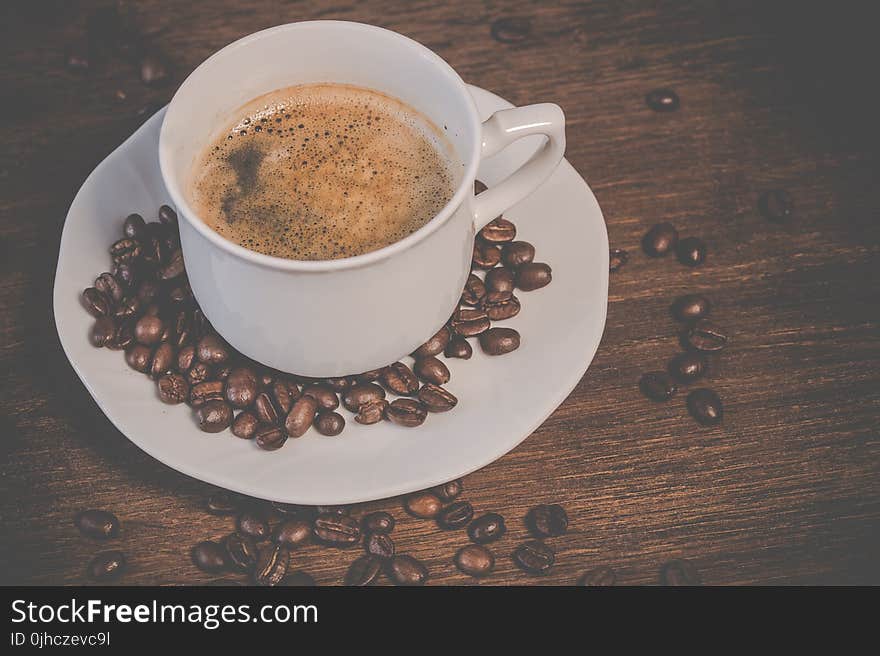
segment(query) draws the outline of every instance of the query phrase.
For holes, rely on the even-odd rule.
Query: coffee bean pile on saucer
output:
[[[128,366],[155,379],[160,400],[168,404],[186,403],[193,408],[200,429],[213,434],[229,428],[236,437],[252,440],[262,449],[275,451],[289,439],[301,437],[312,427],[325,436],[339,436],[346,424],[340,405],[360,424],[374,424],[384,420],[406,427],[420,426],[429,414],[450,411],[459,400],[443,386],[451,380],[450,370],[439,357],[470,359],[473,353],[469,338],[477,339],[484,353],[495,357],[518,349],[521,335],[513,328],[493,326],[491,322],[511,319],[520,312],[520,302],[513,291],[532,291],[548,285],[552,277],[548,264],[534,262],[535,248],[526,241],[515,241],[516,226],[500,216],[478,234],[474,249],[473,268],[457,308],[446,325],[413,353],[413,365],[397,362],[369,372],[337,378],[317,379],[283,373],[260,365],[239,354],[217,334],[197,304],[188,283],[180,246],[175,210],[163,204],[159,211],[159,221],[147,222],[137,213],[125,218],[122,237],[110,247],[113,269],[103,273],[81,294],[85,307],[96,319],[91,331],[92,345],[123,351]],[[473,272],[485,270],[485,280]]]

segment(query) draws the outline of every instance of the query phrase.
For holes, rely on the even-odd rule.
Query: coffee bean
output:
[[[432,356],[415,361],[413,369],[416,376],[424,381],[438,385],[442,385],[450,380],[451,375],[445,364],[440,360]],[[415,391],[418,391],[418,383],[415,381]]]
[[[313,423],[318,407],[318,403],[312,396],[302,396],[293,405],[284,422],[284,426],[288,437],[297,438],[305,434]]]
[[[461,479],[456,479],[435,487],[430,490],[433,493],[444,502],[450,502],[460,495],[463,489],[463,483]]]
[[[117,578],[124,572],[126,564],[126,559],[122,551],[109,551],[100,553],[93,558],[89,563],[87,567],[88,576],[92,579],[99,581],[105,581]]]
[[[384,370],[381,381],[383,385],[396,394],[401,395],[412,395],[419,391],[419,382],[412,369],[402,362],[395,362]],[[437,359],[432,356],[426,356],[432,359]]]
[[[668,370],[671,376],[684,383],[692,382],[700,378],[705,375],[708,369],[708,361],[705,355],[699,352],[691,351],[680,353],[671,360],[668,366]]]
[[[414,558],[407,555],[398,555],[390,559],[386,567],[386,571],[389,578],[398,586],[419,586],[424,585],[427,581],[429,574],[424,565]]]
[[[256,397],[254,401],[254,413],[261,423],[274,424],[278,424],[280,420],[279,413],[270,395],[266,392],[260,392]]]
[[[389,533],[394,529],[395,523],[394,517],[388,513],[383,511],[378,511],[366,515],[362,520],[364,531],[373,534],[382,534]]]
[[[304,545],[310,541],[313,531],[311,522],[303,518],[296,518],[294,519],[289,519],[277,525],[274,531],[273,536],[274,541],[290,549],[294,549]]]
[[[661,572],[661,580],[664,585],[671,586],[697,586],[702,585],[701,576],[692,563],[686,560],[675,560],[665,563]]]
[[[345,420],[343,416],[337,412],[327,411],[320,411],[317,415],[314,421],[314,426],[319,433],[326,436],[337,436],[344,430],[345,424]]]
[[[115,263],[129,263],[139,258],[142,253],[142,249],[138,240],[127,238],[116,241],[110,248],[110,254]]]
[[[502,251],[497,245],[484,242],[478,239],[474,245],[472,261],[472,265],[477,268],[486,269],[490,269],[497,265],[501,260]]]
[[[351,515],[351,506],[347,505],[319,505],[314,507],[316,515],[328,513],[339,515]]]
[[[444,508],[438,513],[437,520],[441,528],[448,529],[455,529],[463,527],[470,523],[473,518],[474,513],[472,505],[466,501],[457,501]]]
[[[404,505],[407,512],[413,516],[425,519],[436,517],[440,512],[443,506],[441,499],[431,492],[419,492],[407,497]]]
[[[721,350],[726,347],[729,339],[726,333],[721,327],[707,319],[701,319],[684,331],[682,339],[683,344],[690,348],[700,351],[707,352],[712,352]]]
[[[283,546],[276,545],[265,548],[260,552],[253,576],[253,580],[256,585],[263,586],[277,586],[286,576],[289,565],[289,551]]]
[[[373,382],[379,380],[381,376],[384,371],[384,367],[359,374],[356,377],[356,384],[359,383]],[[446,330],[445,325],[443,330]]]
[[[210,402],[222,402],[224,398],[223,389],[223,382],[219,381],[205,381],[192,386],[190,394],[190,405],[195,408],[199,408]]]
[[[794,207],[793,199],[789,193],[781,189],[774,189],[766,192],[761,195],[758,202],[758,206],[761,213],[765,218],[771,221],[783,221],[787,219],[792,215]]]
[[[255,372],[250,367],[240,367],[232,370],[226,380],[224,393],[227,401],[235,408],[245,408],[251,405],[254,401],[257,395],[257,381]]]
[[[568,523],[568,519],[567,514],[563,507],[557,504],[541,504],[531,509],[527,515],[526,522],[529,528],[534,535],[538,537],[553,537],[562,535],[567,531]]]
[[[469,337],[479,335],[490,328],[491,323],[486,313],[481,309],[459,308],[453,314],[450,321],[450,326],[453,332],[463,337]]]
[[[418,399],[422,402],[429,412],[439,413],[453,409],[458,404],[458,399],[445,389],[431,383],[427,383],[418,391]]]
[[[160,279],[168,281],[176,278],[184,273],[184,262],[181,250],[178,248],[171,253],[166,262],[159,272]],[[183,300],[188,294],[188,290],[182,294],[182,298],[174,300]]]
[[[218,335],[210,334],[201,338],[197,345],[197,356],[200,361],[210,365],[216,365],[225,363],[229,358],[230,353],[228,347]]]
[[[150,374],[152,378],[157,379],[170,372],[173,368],[176,354],[172,345],[167,342],[163,342],[154,351],[150,367]]]
[[[124,299],[117,304],[113,313],[115,317],[124,319],[134,317],[140,310],[140,300],[135,296],[124,298]]]
[[[248,411],[242,411],[233,421],[231,430],[234,435],[243,439],[251,439],[255,437],[259,421],[253,413]]]
[[[712,305],[707,297],[697,294],[691,294],[677,298],[673,303],[671,307],[672,314],[675,319],[682,322],[689,322],[698,320],[708,315]]]
[[[168,76],[168,72],[165,62],[157,55],[148,53],[143,56],[140,63],[140,77],[143,83],[149,85],[155,85],[164,82]]]
[[[126,217],[123,226],[123,232],[126,237],[137,240],[146,236],[146,224],[142,216],[136,213],[132,213]]]
[[[344,583],[347,586],[367,586],[371,584],[376,580],[380,573],[382,568],[382,560],[369,554],[358,558],[351,564],[345,576]]]
[[[254,431],[255,442],[259,448],[266,450],[276,450],[282,447],[285,443],[287,439],[287,435],[282,427],[276,424],[258,424]]]
[[[532,291],[542,288],[547,285],[552,281],[552,272],[551,268],[548,264],[544,263],[531,262],[520,266],[517,270],[516,277],[516,285],[518,289],[525,291]]]
[[[297,385],[291,381],[283,380],[276,380],[271,386],[271,396],[275,406],[281,415],[287,415],[292,408],[293,404],[301,395],[300,391]]]
[[[515,270],[504,266],[494,268],[487,272],[485,280],[485,284],[488,291],[497,293],[504,292],[513,292],[515,288]]]
[[[389,404],[385,399],[379,399],[378,400],[368,401],[361,405],[355,417],[355,421],[361,424],[368,425],[380,422],[384,417]]]
[[[352,412],[358,412],[362,404],[373,401],[377,401],[385,398],[386,394],[384,389],[374,383],[360,383],[344,391],[342,395],[342,402],[345,408]]]
[[[159,293],[159,286],[154,280],[144,280],[138,285],[137,297],[144,308],[154,302]]]
[[[138,274],[134,264],[122,263],[114,264],[112,271],[113,276],[124,290],[128,291],[134,289],[134,286],[138,279]]]
[[[195,362],[189,370],[187,370],[185,375],[189,383],[194,386],[207,381],[207,380],[211,375],[211,370],[209,366],[201,362]],[[216,381],[221,383],[219,386],[222,393],[222,382]]]
[[[141,373],[146,373],[150,367],[152,355],[152,350],[147,346],[137,344],[128,348],[125,353],[125,359],[127,364],[133,369]]]
[[[233,418],[232,408],[226,403],[218,400],[213,400],[206,403],[197,409],[196,414],[199,426],[202,431],[210,433],[217,433],[222,431],[229,427]]]
[[[501,217],[498,217],[479,230],[479,236],[483,241],[491,243],[503,243],[513,241],[516,235],[516,228],[513,223]]]
[[[225,548],[219,543],[214,541],[202,541],[194,546],[191,551],[192,562],[200,569],[206,572],[214,573],[219,572],[225,569],[227,565],[226,554]]]
[[[613,586],[616,581],[616,576],[614,571],[606,566],[602,566],[586,572],[580,576],[577,582],[579,586],[594,587],[598,587]]]
[[[358,521],[352,517],[331,512],[323,512],[314,521],[314,532],[319,540],[332,546],[343,547],[355,544],[360,541],[361,534]]]
[[[500,514],[494,513],[488,513],[472,521],[468,529],[468,534],[471,540],[477,543],[483,544],[492,542],[501,538],[506,532],[506,527],[504,519]]]
[[[206,502],[206,509],[210,514],[219,515],[231,515],[235,514],[239,511],[242,501],[240,496],[224,491],[220,491],[214,493],[209,496]]]
[[[648,256],[657,257],[665,255],[675,247],[678,241],[678,231],[669,223],[662,223],[654,226],[644,235],[642,242],[643,249]]]
[[[461,303],[470,306],[475,306],[479,304],[486,292],[486,285],[479,277],[472,273],[468,277],[466,284],[461,296]],[[426,354],[427,355],[436,355],[436,353]]]
[[[115,335],[112,340],[107,343],[107,347],[115,350],[126,349],[135,343],[134,332],[134,323],[130,320],[121,320],[117,323]]]
[[[355,384],[354,378],[344,377],[337,377],[333,378],[328,378],[323,381],[331,387],[335,392],[343,392],[351,387]]]
[[[448,358],[471,359],[473,351],[471,346],[466,339],[457,335],[450,339],[444,350],[444,356]]]
[[[236,569],[243,572],[251,572],[256,566],[259,553],[256,542],[249,536],[238,533],[232,533],[225,538],[223,543],[226,553],[226,559],[232,568]]]
[[[677,385],[671,376],[665,372],[659,371],[653,371],[645,374],[640,378],[639,387],[643,394],[652,400],[660,402],[665,401],[672,397],[677,390]]]
[[[253,508],[249,508],[242,511],[238,516],[236,520],[236,525],[237,531],[243,535],[250,537],[259,542],[269,539],[270,533],[270,527],[266,515],[260,510]]]
[[[694,237],[689,237],[679,241],[676,247],[676,252],[679,262],[687,266],[696,267],[705,261],[707,248],[705,243],[701,239]]]
[[[487,354],[492,356],[505,354],[516,350],[520,345],[520,335],[516,330],[504,327],[494,327],[481,334],[479,340],[482,350]]]
[[[107,511],[99,510],[86,510],[77,514],[75,518],[75,525],[82,534],[87,537],[99,540],[105,540],[116,537],[119,533],[119,520],[114,514]]]
[[[482,303],[482,307],[491,321],[501,321],[509,319],[515,316],[519,313],[521,307],[519,301],[515,295],[508,291],[498,292],[488,292]]]
[[[158,316],[147,315],[138,319],[135,325],[134,334],[136,340],[140,343],[148,346],[156,344],[161,340],[165,327],[162,320]]]
[[[382,533],[368,534],[364,544],[367,554],[376,556],[383,559],[387,559],[393,557],[395,552],[395,548],[393,540],[389,535]]]
[[[533,262],[535,255],[535,248],[531,243],[523,241],[514,241],[504,245],[502,252],[502,260],[505,266],[511,269],[516,269],[521,266]]]
[[[537,540],[533,540],[524,543],[518,546],[513,553],[513,559],[516,565],[525,571],[532,574],[543,575],[547,575],[555,561],[555,553],[552,548]]]
[[[405,398],[397,398],[385,408],[385,415],[391,422],[404,427],[415,427],[421,425],[425,421],[427,414],[427,410],[424,404],[417,400]]]
[[[315,587],[317,584],[314,578],[308,573],[303,570],[296,570],[296,571],[288,573],[282,581],[282,585],[289,587]]]
[[[179,404],[185,402],[189,397],[190,391],[190,387],[187,381],[181,374],[174,372],[163,376],[157,381],[158,394],[161,401],[167,404]]]
[[[124,295],[124,289],[117,279],[110,272],[104,272],[94,280],[94,286],[100,293],[104,294],[106,298],[114,303],[120,302]]]
[[[461,572],[474,577],[480,577],[488,575],[494,569],[495,561],[493,553],[485,547],[476,544],[472,544],[461,548],[456,554],[454,558],[454,563]]]
[[[699,424],[706,426],[711,426],[720,423],[723,417],[723,405],[719,396],[712,390],[705,388],[701,388],[693,391],[687,396],[687,406],[690,413]]]
[[[651,91],[647,94],[645,100],[648,107],[656,112],[672,112],[678,109],[681,104],[677,95],[673,90],[666,88],[659,88]]]
[[[92,344],[97,347],[109,346],[113,342],[116,337],[117,327],[116,323],[112,317],[106,316],[102,316],[97,319],[93,325],[90,335],[90,339]]]
[[[335,411],[339,406],[339,399],[336,392],[327,384],[317,383],[306,386],[303,390],[302,395],[314,398],[317,402],[319,410]]]
[[[627,264],[629,257],[627,251],[620,249],[610,249],[609,254],[609,272],[613,273],[617,271],[622,267]]]
[[[175,226],[178,224],[178,216],[175,210],[169,206],[164,204],[159,208],[158,217],[161,223],[166,225]]]
[[[107,298],[104,294],[93,287],[89,287],[84,290],[82,294],[82,301],[88,312],[96,318],[108,315],[111,310],[111,305]]]

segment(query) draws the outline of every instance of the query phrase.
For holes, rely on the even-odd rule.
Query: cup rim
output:
[[[318,272],[351,269],[373,264],[410,248],[428,237],[448,221],[473,189],[482,143],[479,117],[475,103],[461,77],[444,59],[422,44],[397,32],[369,24],[350,21],[318,20],[282,24],[247,35],[225,46],[210,56],[190,73],[177,90],[169,103],[160,133],[159,146],[159,164],[165,186],[181,217],[211,243],[234,256],[252,263],[277,270]],[[204,67],[224,53],[246,47],[259,40],[278,32],[294,32],[305,29],[319,29],[326,26],[341,27],[358,31],[380,32],[415,49],[419,55],[435,64],[439,72],[455,84],[466,99],[465,103],[473,128],[472,157],[465,164],[465,173],[459,185],[445,206],[425,224],[406,237],[379,249],[354,256],[331,260],[295,260],[268,255],[245,248],[225,238],[208,226],[191,207],[171,174],[170,149],[167,144],[166,122],[179,94],[195,83],[194,78]]]

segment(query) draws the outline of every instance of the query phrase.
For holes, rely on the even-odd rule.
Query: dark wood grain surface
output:
[[[125,439],[100,412],[65,360],[54,329],[50,295],[63,218],[84,177],[155,108],[168,101],[179,82],[208,55],[238,37],[275,24],[319,17],[365,21],[403,32],[437,51],[468,80],[518,103],[555,100],[568,114],[568,158],[594,189],[606,217],[611,245],[629,251],[630,261],[612,276],[605,338],[588,373],[564,404],[522,446],[465,480],[466,496],[479,512],[499,511],[511,528],[497,547],[497,572],[484,583],[571,583],[589,567],[611,565],[621,583],[655,584],[665,560],[689,558],[709,584],[880,583],[880,293],[880,225],[876,129],[864,87],[872,85],[863,19],[763,3],[533,2],[242,2],[147,2],[125,4],[145,37],[172,65],[166,85],[142,85],[136,67],[122,57],[92,58],[86,71],[66,67],[66,50],[84,45],[88,16],[107,2],[3,2],[0,45],[0,365],[0,583],[81,584],[89,557],[105,547],[80,536],[71,522],[77,510],[98,506],[118,513],[123,533],[109,544],[129,554],[128,584],[193,583],[212,579],[192,566],[187,551],[196,541],[226,535],[232,522],[202,511],[209,487],[157,463]],[[699,428],[686,412],[683,393],[664,405],[645,401],[636,387],[641,372],[661,367],[679,348],[668,306],[676,294],[703,291],[715,302],[714,317],[734,335],[731,346],[713,361],[708,383],[725,399],[726,416],[721,427]],[[452,566],[452,554],[468,541],[463,532],[440,532],[430,522],[405,516],[396,499],[365,505],[394,512],[396,547],[425,561],[435,583],[472,583]],[[521,518],[538,502],[559,502],[569,510],[570,532],[550,541],[559,553],[553,574],[538,581],[516,570],[508,554],[526,534]],[[642,255],[638,242],[648,227],[665,220],[709,243],[708,261],[696,269]],[[338,584],[356,552],[307,547],[293,561],[323,584]],[[797,208],[788,223],[769,223],[756,210],[758,196],[771,187],[788,189]],[[648,110],[643,97],[654,87],[674,87],[681,99],[680,111],[664,114]]]

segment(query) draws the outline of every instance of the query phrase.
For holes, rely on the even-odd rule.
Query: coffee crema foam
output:
[[[363,254],[394,243],[419,229],[444,207],[454,192],[457,175],[453,147],[427,117],[395,98],[371,90],[339,84],[316,84],[283,88],[250,101],[235,114],[238,118],[211,143],[196,163],[189,195],[195,211],[216,232],[241,246],[265,254],[295,260],[328,260]]]

